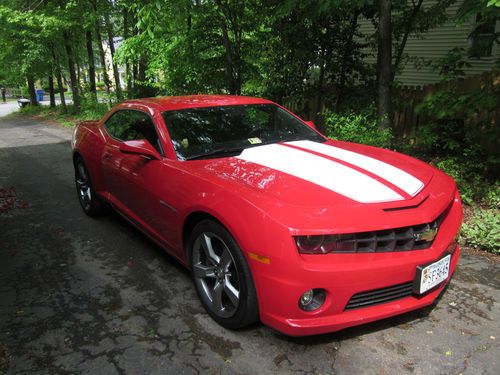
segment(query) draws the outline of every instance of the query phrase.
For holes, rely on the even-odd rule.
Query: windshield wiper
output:
[[[194,155],[192,156],[186,157],[186,160],[192,160],[208,158],[225,155],[226,156],[235,156],[241,154],[241,152],[246,148],[244,147],[236,147],[234,148],[221,148],[217,149],[201,154]]]

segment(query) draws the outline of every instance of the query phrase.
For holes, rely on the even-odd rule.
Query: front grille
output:
[[[389,287],[355,294],[349,301],[344,310],[351,310],[359,308],[367,307],[401,299],[409,296],[412,294],[413,286],[413,282],[406,283]]]
[[[347,234],[336,235],[335,246],[331,252],[334,253],[356,253],[379,252],[385,252],[404,251],[425,249],[431,246],[440,224],[444,219],[449,210],[447,209],[437,218],[433,222],[388,230],[384,230]]]

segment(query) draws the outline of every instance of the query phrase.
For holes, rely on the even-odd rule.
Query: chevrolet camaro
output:
[[[309,335],[330,332],[396,315],[431,305],[449,281],[456,267],[460,252],[456,239],[462,218],[461,203],[455,183],[449,176],[424,162],[389,150],[329,139],[315,129],[314,124],[303,120],[279,105],[264,99],[239,96],[197,95],[129,100],[117,105],[98,121],[84,121],[75,128],[72,143],[76,188],[83,211],[90,216],[100,215],[108,206],[114,209],[190,270],[201,303],[212,318],[226,328],[237,329],[259,321],[287,335]]]

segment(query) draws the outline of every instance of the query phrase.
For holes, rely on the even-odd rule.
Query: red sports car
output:
[[[129,100],[117,105],[99,121],[85,121],[75,128],[72,144],[77,192],[83,210],[90,216],[99,215],[108,204],[190,269],[198,295],[209,315],[224,327],[235,329],[260,321],[288,335],[308,335],[330,332],[414,310],[432,304],[454,273],[460,253],[456,240],[462,217],[461,203],[454,181],[441,171],[413,158],[388,150],[328,139],[307,122],[271,101],[243,96],[188,96]]]

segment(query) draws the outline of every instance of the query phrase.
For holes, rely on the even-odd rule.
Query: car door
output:
[[[125,214],[158,236],[158,233],[152,228],[159,228],[161,219],[158,210],[160,198],[160,179],[164,168],[161,160],[150,159],[140,155],[120,152],[120,144],[126,141],[135,140],[146,140],[157,150],[159,155],[163,155],[163,152],[156,127],[153,120],[148,113],[137,110],[123,109],[115,112],[104,124],[108,137],[108,141],[103,151],[102,158],[103,173],[111,201]]]

